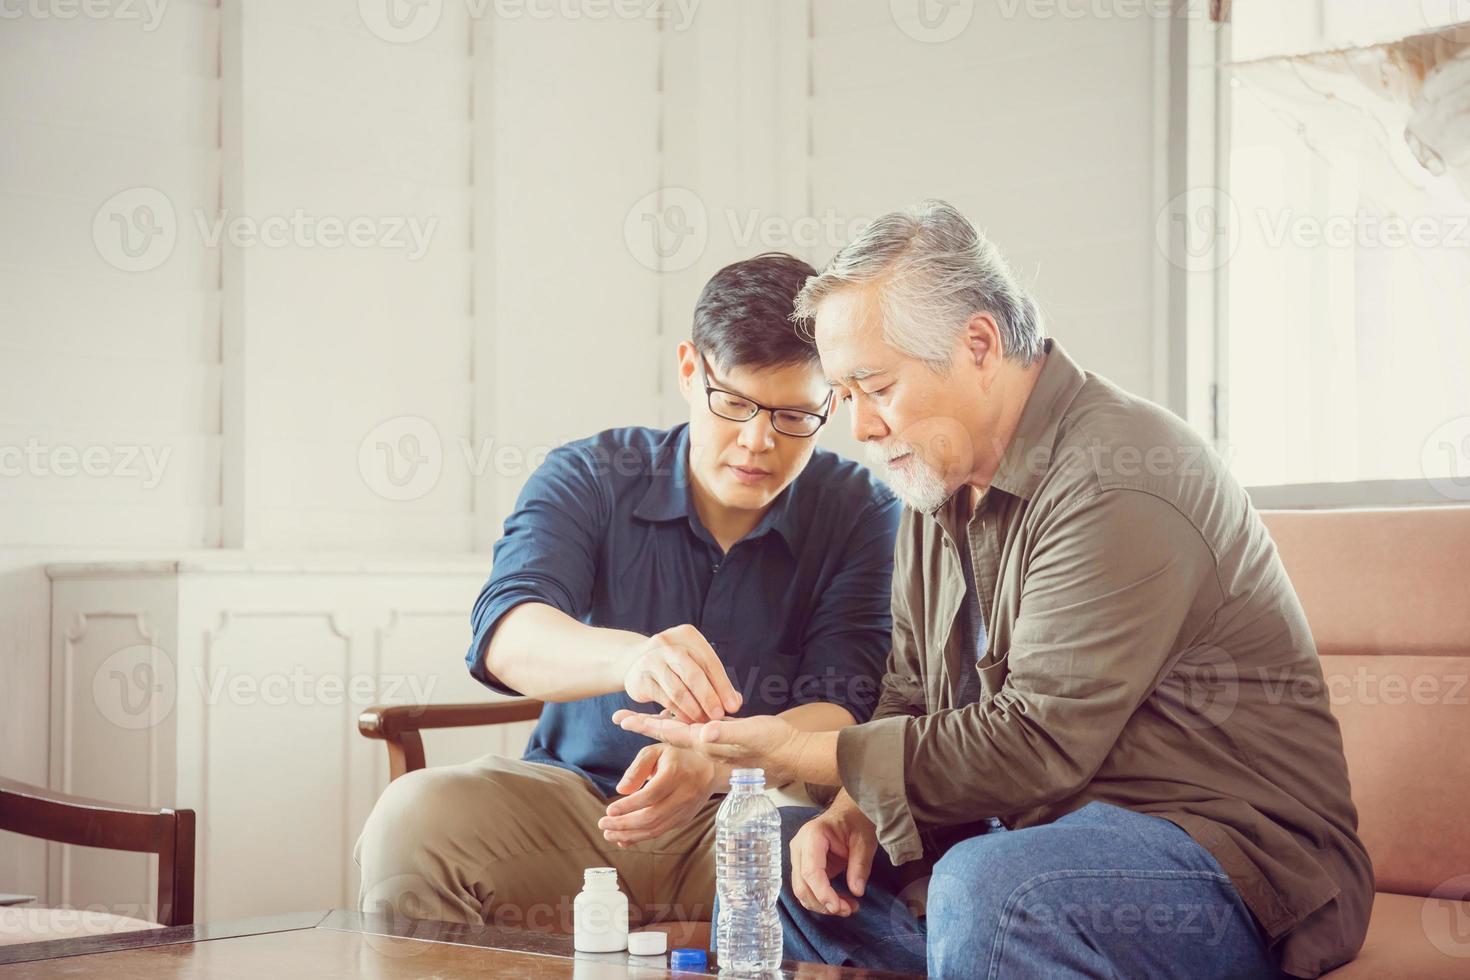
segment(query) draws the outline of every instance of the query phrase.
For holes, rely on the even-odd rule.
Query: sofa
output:
[[[1264,518],[1308,617],[1327,680],[1332,709],[1341,726],[1361,837],[1374,863],[1377,890],[1367,937],[1358,958],[1327,975],[1336,980],[1470,978],[1470,506],[1421,508],[1265,512]]]

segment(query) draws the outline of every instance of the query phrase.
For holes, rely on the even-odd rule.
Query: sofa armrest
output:
[[[385,741],[389,758],[390,781],[412,771],[424,768],[426,764],[420,731],[432,729],[488,726],[534,720],[540,716],[543,703],[533,699],[522,698],[497,702],[432,705],[413,704],[369,707],[359,714],[358,725],[360,733],[366,737]]]

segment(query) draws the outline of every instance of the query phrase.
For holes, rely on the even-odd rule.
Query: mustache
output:
[[[900,442],[892,442],[886,445],[881,445],[870,443],[866,446],[865,452],[870,465],[886,468],[892,461],[903,456],[912,454],[916,451],[913,446]]]

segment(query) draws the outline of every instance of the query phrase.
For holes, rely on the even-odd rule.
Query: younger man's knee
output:
[[[408,773],[390,783],[378,800],[368,818],[358,843],[357,858],[365,873],[397,873],[416,869],[426,851],[432,850],[436,840],[455,835],[454,819],[457,809],[463,806],[464,793],[457,783],[467,777],[453,769],[424,769]]]

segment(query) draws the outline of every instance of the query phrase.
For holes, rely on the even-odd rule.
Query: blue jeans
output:
[[[1216,860],[1180,828],[1166,820],[1095,802],[1048,825],[1009,832],[993,821],[991,831],[957,842],[940,857],[929,876],[897,890],[895,869],[880,849],[858,911],[848,918],[813,913],[801,907],[790,890],[789,841],[819,810],[783,807],[783,890],[779,903],[787,959],[953,977],[1142,977],[1233,978],[1282,976],[1259,928]],[[907,905],[927,884],[927,915],[916,918]]]

